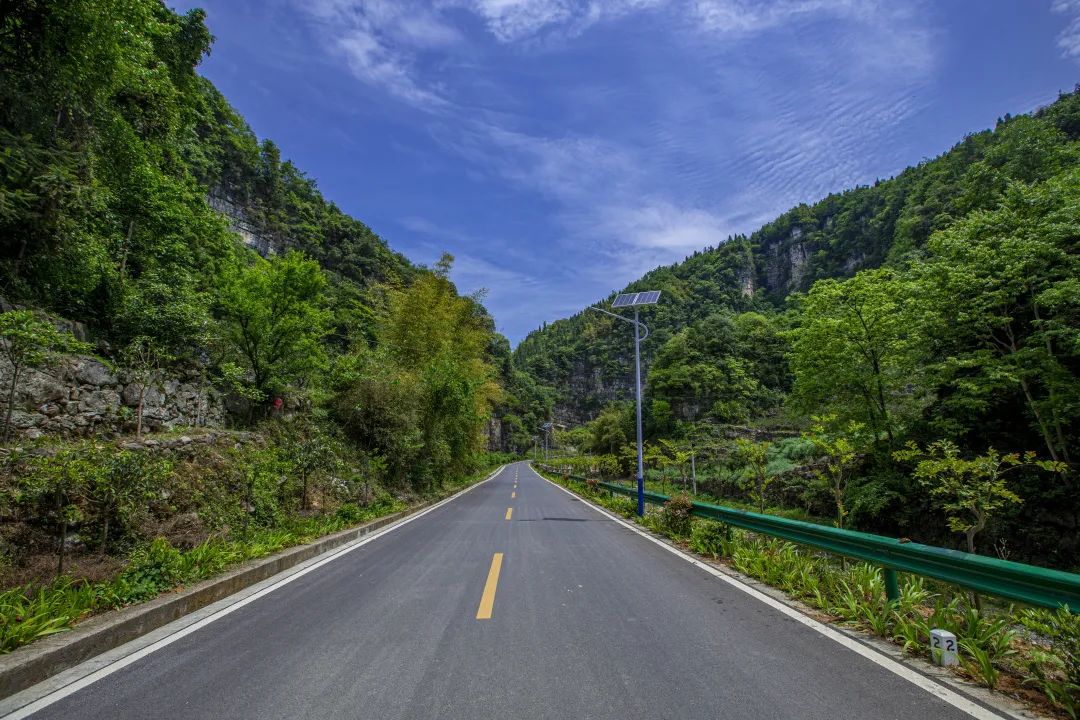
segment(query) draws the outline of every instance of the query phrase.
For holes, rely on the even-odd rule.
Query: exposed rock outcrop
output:
[[[66,356],[51,367],[24,369],[16,387],[12,423],[17,434],[31,438],[46,435],[83,435],[105,430],[121,431],[132,427],[141,387],[124,369],[114,369],[97,359],[84,356]],[[143,426],[149,430],[191,426],[222,426],[225,414],[222,397],[194,371],[163,379],[146,387],[143,400]],[[0,378],[10,378],[10,366],[0,358]]]

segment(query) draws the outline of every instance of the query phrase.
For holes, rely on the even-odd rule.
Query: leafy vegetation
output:
[[[377,478],[358,467],[363,455],[334,437],[331,429],[300,419],[266,425],[261,437],[252,437],[238,446],[230,433],[196,450],[133,451],[88,441],[74,442],[45,455],[16,455],[8,460],[7,480],[0,482],[0,505],[9,521],[4,540],[25,558],[11,557],[3,575],[7,589],[0,592],[0,652],[6,652],[43,636],[66,630],[85,615],[144,601],[173,588],[213,576],[230,566],[407,508],[415,499],[446,495],[482,478],[485,472],[471,472],[435,488],[430,494],[407,497],[390,494]],[[20,569],[20,560],[41,558],[34,544],[25,540],[43,532],[51,534],[58,564],[51,580]],[[484,469],[506,461],[506,457],[494,455],[476,459]],[[106,561],[106,577],[97,580],[86,569]],[[73,569],[62,564],[71,554],[76,557]],[[11,583],[20,576],[29,582]]]
[[[1029,116],[1003,117],[993,130],[971,134],[951,150],[892,178],[796,207],[747,237],[737,236],[674,265],[653,270],[625,290],[662,290],[661,302],[647,313],[645,432],[657,472],[674,457],[663,443],[695,443],[698,481],[724,497],[765,506],[801,503],[809,513],[834,516],[836,524],[945,544],[956,541],[941,513],[943,493],[925,493],[927,478],[914,471],[916,460],[898,455],[908,445],[955,448],[953,461],[975,463],[990,456],[1027,458],[1009,472],[1009,491],[1018,499],[997,507],[976,531],[990,537],[977,550],[1070,569],[1080,555],[1080,497],[1075,449],[1080,438],[1080,251],[1080,93],[1070,93]],[[532,332],[515,351],[516,363],[555,394],[554,417],[570,426],[585,425],[585,435],[560,434],[562,451],[617,457],[622,465],[634,433],[626,402],[632,398],[632,346],[620,324],[597,313],[583,313]],[[773,443],[765,458],[748,455],[740,440]],[[761,498],[762,462],[780,471]],[[801,433],[809,445],[780,460]]]
[[[179,15],[157,0],[49,2],[30,0],[5,9],[0,22],[0,296],[0,343],[5,416],[0,473],[0,599],[3,651],[65,628],[87,613],[140,601],[247,559],[405,507],[418,498],[442,495],[496,460],[486,447],[524,447],[544,413],[544,392],[515,367],[510,351],[478,297],[462,297],[448,278],[453,258],[445,255],[434,268],[415,267],[361,222],[344,214],[269,140],[259,140],[221,94],[195,70],[212,45],[201,9]],[[85,439],[37,438],[13,429],[16,390],[29,369],[57,365],[57,378],[93,351],[119,379],[134,438],[115,437],[116,427]],[[197,377],[223,395],[230,429],[168,437],[149,431],[144,406],[176,377]],[[490,439],[484,432],[493,413],[503,418],[503,436]]]

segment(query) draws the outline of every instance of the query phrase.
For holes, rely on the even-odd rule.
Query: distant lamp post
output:
[[[549,461],[549,451],[554,450],[553,445],[554,438],[553,434],[556,429],[565,429],[566,425],[562,423],[554,421],[547,421],[537,428],[542,431],[544,457],[545,463]]]
[[[546,422],[539,427],[542,431],[544,460],[547,464],[549,457],[549,449],[550,445],[549,438],[553,428],[553,422]]]
[[[647,291],[618,295],[612,304],[611,308],[634,307],[634,319],[593,306],[589,308],[634,325],[635,357],[637,458],[637,514],[641,517],[644,513],[643,439],[642,425],[641,394],[640,341],[648,337],[648,329],[639,319],[639,307],[657,304],[661,291]],[[644,327],[644,336],[640,331]]]

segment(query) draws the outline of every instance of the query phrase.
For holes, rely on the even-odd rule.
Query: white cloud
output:
[[[490,33],[501,42],[510,43],[534,37],[546,31],[559,31],[563,36],[573,37],[581,34],[586,29],[596,23],[648,8],[668,4],[670,0],[437,0],[438,7],[462,7],[481,18]]]
[[[446,107],[450,101],[432,86],[419,79],[416,58],[418,52],[445,48],[462,41],[456,28],[446,23],[430,8],[423,3],[380,0],[309,0],[299,4],[318,23],[320,32],[344,58],[351,72],[362,81],[385,90],[397,98],[417,107],[432,110]]]
[[[608,235],[621,238],[627,243],[637,248],[649,250],[659,250],[669,257],[679,253],[684,254],[718,244],[732,234],[727,221],[713,213],[699,208],[681,207],[665,200],[652,200],[630,206],[615,206],[602,209],[600,228]]]
[[[476,124],[469,136],[470,142],[463,146],[466,156],[473,161],[485,165],[505,178],[529,187],[550,197],[572,202],[581,198],[614,192],[633,180],[636,172],[631,155],[616,143],[593,137],[568,135],[560,138],[537,136],[508,130],[492,124]]]
[[[408,57],[391,49],[379,39],[377,35],[365,29],[355,28],[338,38],[336,44],[344,56],[352,72],[360,79],[371,84],[382,87],[399,98],[417,106],[436,107],[446,105],[446,100],[436,93],[421,87],[414,78]]]
[[[572,306],[622,285],[644,271],[754,228],[791,206],[868,179],[881,170],[881,157],[867,152],[921,106],[921,89],[934,72],[936,38],[916,0],[391,0],[313,0],[303,5],[358,78],[427,113],[421,123],[440,145],[459,155],[462,180],[498,178],[504,185],[534,193],[552,222],[559,254],[546,269],[573,277],[574,286],[559,294]],[[647,26],[652,56],[670,64],[604,73],[605,67],[582,68],[582,77],[550,82],[538,88],[551,103],[546,117],[529,116],[532,88],[518,76],[512,83],[485,61],[494,56],[534,62],[541,46],[549,56],[587,31],[622,18],[633,33]],[[459,249],[454,278],[465,291],[488,285],[500,322],[530,317],[527,292],[543,285],[536,278],[480,258],[478,239],[418,217],[399,220],[405,229]],[[1055,0],[1055,11],[1080,14],[1080,0]],[[1080,57],[1080,20],[1074,20],[1075,49]],[[767,48],[768,63],[756,52],[757,44]],[[466,12],[480,23],[459,23]],[[523,266],[520,260],[506,256],[506,264]],[[760,37],[775,30],[779,41]],[[583,37],[574,51],[587,49]]]
[[[508,42],[533,34],[548,26],[569,20],[575,14],[574,3],[569,0],[470,0],[466,5],[470,10],[483,18],[490,32],[501,41]]]
[[[846,14],[854,11],[854,4],[848,0],[692,0],[692,12],[701,23],[704,29],[735,34],[759,32],[790,21],[801,16],[816,15]]]
[[[1068,18],[1066,27],[1060,32],[1057,38],[1057,44],[1064,57],[1071,58],[1080,58],[1080,0],[1053,0],[1051,7],[1052,12],[1063,15]]]

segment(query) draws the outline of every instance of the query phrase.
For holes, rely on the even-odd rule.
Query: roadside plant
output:
[[[40,638],[66,631],[71,624],[91,609],[94,595],[93,590],[87,583],[66,578],[62,578],[51,584],[35,589],[29,586],[13,588],[0,593],[0,640],[0,654],[6,653]]]
[[[1036,609],[1026,609],[1020,613],[1019,618],[1022,625],[1045,643],[1045,647],[1034,652],[1027,663],[1031,675],[1027,683],[1035,685],[1070,716],[1075,719],[1080,715],[1080,615],[1073,613],[1065,606],[1055,611]]]
[[[767,461],[767,456],[771,443],[766,441],[758,442],[743,438],[736,439],[734,457],[744,464],[744,478],[749,487],[751,495],[760,512],[764,515],[767,491],[775,477],[768,472]]]
[[[811,442],[815,451],[822,459],[824,467],[815,471],[814,480],[816,485],[828,491],[832,498],[836,509],[835,526],[842,529],[848,513],[847,502],[848,488],[856,465],[859,459],[854,440],[858,437],[863,427],[860,423],[850,422],[844,434],[829,433],[828,426],[835,418],[831,416],[815,416],[809,433],[805,433],[804,437]]]
[[[122,530],[129,528],[133,518],[146,507],[146,503],[163,487],[173,467],[171,461],[155,458],[146,452],[123,451],[110,454],[95,451],[90,458],[98,469],[87,477],[85,493],[95,510],[98,527],[98,545],[100,553],[105,554],[110,540],[110,535],[118,526]]]
[[[673,496],[664,504],[662,516],[663,525],[668,532],[677,537],[685,537],[690,535],[692,502],[689,496],[685,492]]]
[[[1061,462],[1037,460],[1034,452],[1001,455],[992,447],[983,455],[968,459],[961,458],[958,446],[949,440],[941,440],[930,444],[924,452],[912,441],[905,450],[894,452],[894,458],[901,461],[917,461],[914,476],[924,486],[928,488],[946,514],[949,528],[965,535],[967,552],[975,553],[975,536],[984,529],[991,518],[1007,506],[1021,503],[1022,499],[1010,489],[1005,477],[1007,473],[1023,467],[1033,467],[1056,472],[1065,472],[1066,466]]]
[[[148,392],[153,388],[161,389],[163,365],[174,359],[153,339],[146,336],[137,336],[122,350],[122,359],[131,376],[132,382],[138,389],[136,400],[136,437],[140,438],[142,434],[145,400]]]
[[[20,481],[21,487],[20,491],[21,499],[35,502],[44,509],[44,513],[55,529],[55,538],[57,550],[57,577],[64,575],[69,529],[82,520],[83,514],[78,502],[100,469],[90,458],[91,454],[83,447],[77,446],[64,449],[52,455],[34,458]]]
[[[1000,673],[996,666],[990,653],[976,643],[962,637],[958,642],[961,650],[960,659],[962,667],[985,684],[988,689],[992,690],[996,689]]]
[[[290,424],[288,436],[285,446],[285,454],[300,482],[300,504],[302,511],[310,508],[310,496],[309,485],[321,475],[332,474],[339,469],[341,463],[339,457],[340,449],[332,436],[313,423],[299,423],[295,422]]]
[[[729,530],[724,524],[710,520],[695,520],[692,524],[689,542],[691,549],[699,554],[716,558],[720,557],[724,551],[724,542],[727,537]]]
[[[666,464],[677,471],[685,493],[691,476],[691,466],[692,450],[689,445],[668,440],[661,440],[660,445],[667,459]]]

